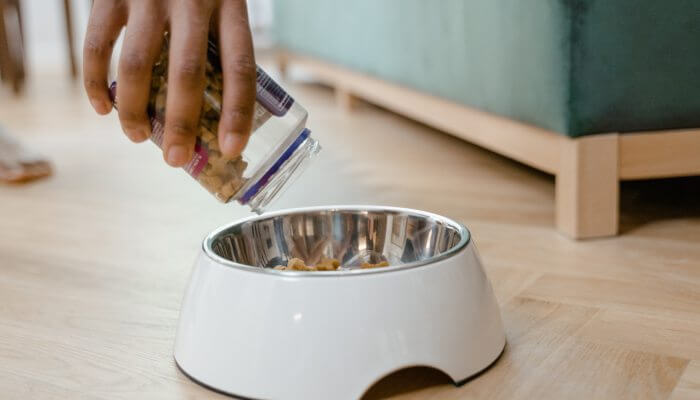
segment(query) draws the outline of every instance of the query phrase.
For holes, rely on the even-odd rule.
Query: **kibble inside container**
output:
[[[247,206],[259,214],[306,167],[307,163],[320,149],[318,142],[311,135],[311,131],[306,128],[307,111],[265,72],[258,65],[256,99],[251,137],[242,155],[234,159],[224,157],[219,148],[217,135],[222,103],[223,78],[218,51],[215,42],[210,40],[207,53],[206,74],[206,83],[203,95],[203,103],[193,159],[182,168],[220,201],[226,203],[234,201]],[[163,140],[168,78],[168,39],[166,35],[163,49],[153,68],[148,111],[152,126],[151,140],[160,147]],[[118,77],[111,87],[113,99],[118,107]]]

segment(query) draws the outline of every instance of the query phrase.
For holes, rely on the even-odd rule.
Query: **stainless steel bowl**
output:
[[[447,257],[463,248],[469,241],[469,232],[462,224],[441,216],[420,211],[388,207],[349,207],[319,208],[268,214],[248,219],[215,231],[204,242],[204,253],[216,261],[224,265],[267,273],[318,276],[331,276],[341,274],[379,273],[422,266]],[[278,265],[284,265],[293,257],[304,259],[308,265],[314,265],[324,257],[339,259],[344,270],[323,272],[279,271],[271,268]],[[363,262],[375,263],[387,260],[391,267],[371,269],[358,269]]]

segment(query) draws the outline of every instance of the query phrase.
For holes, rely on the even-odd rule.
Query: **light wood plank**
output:
[[[666,399],[673,390],[687,364],[687,360],[650,353],[632,351],[613,346],[600,345],[582,341],[572,338],[566,345],[561,347],[538,368],[549,372],[547,382],[526,381],[521,389],[526,394],[521,398],[540,399],[625,399],[635,400],[644,399]],[[616,376],[615,382],[608,385],[598,385],[609,376]],[[576,362],[572,363],[572,357]]]
[[[700,291],[696,283],[660,277],[650,279],[641,276],[637,279],[627,279],[623,280],[600,278],[588,278],[580,276],[563,276],[552,274],[545,274],[522,292],[521,296],[547,301],[554,301],[585,306],[621,310],[627,310],[639,312],[672,313],[678,313],[687,316],[696,313],[700,308]]]
[[[500,268],[492,267],[489,272],[489,276],[496,296],[500,304],[505,304],[528,287],[542,275],[537,272],[528,271],[511,268]]]
[[[583,337],[592,342],[610,345],[610,346],[657,354],[689,359],[700,359],[700,337],[697,333],[700,329],[700,322],[696,318],[684,317],[679,314],[666,315],[625,311],[608,309],[599,313],[579,332],[579,336]]]
[[[558,171],[556,175],[556,224],[558,229],[570,237],[579,239],[617,235],[619,220],[619,184],[617,172],[618,162],[618,134],[609,134],[585,137],[562,143],[562,152]]]
[[[681,176],[700,175],[700,129],[689,130],[669,131],[634,133],[627,133],[620,136],[620,179],[630,180]]]
[[[678,385],[672,394],[671,400],[695,400],[700,399],[700,361],[696,360],[692,360],[688,365],[682,376]]]

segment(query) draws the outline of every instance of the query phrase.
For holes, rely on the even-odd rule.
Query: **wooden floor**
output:
[[[310,85],[289,85],[290,92],[311,110],[310,125],[325,147],[317,162],[284,197],[278,207],[342,203],[390,204],[428,210],[460,219],[472,230],[501,305],[508,343],[504,356],[487,372],[458,389],[436,371],[418,369],[400,372],[371,388],[367,398],[438,399],[699,399],[700,391],[700,179],[624,183],[622,190],[622,234],[617,238],[576,243],[554,232],[554,178],[369,105],[349,115],[336,110],[330,90]],[[172,355],[179,305],[200,240],[211,229],[247,214],[237,206],[219,205],[183,173],[166,167],[152,144],[132,145],[121,135],[115,117],[99,118],[91,113],[79,89],[66,86],[63,77],[37,77],[24,100],[12,100],[7,91],[0,91],[0,121],[30,144],[53,158],[57,173],[51,180],[26,186],[0,186],[0,396],[4,399],[135,399],[219,398],[189,380],[176,369]]]

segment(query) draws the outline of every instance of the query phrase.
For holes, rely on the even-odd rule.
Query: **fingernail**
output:
[[[232,156],[239,156],[245,146],[246,141],[244,136],[236,133],[229,132],[224,135],[222,146],[222,152],[227,155]]]
[[[176,144],[178,145],[173,145],[168,149],[167,156],[166,160],[169,165],[174,167],[181,166],[185,164],[189,161],[189,153],[186,147],[183,145]]]
[[[132,129],[126,132],[127,136],[134,142],[138,142],[137,143],[145,141],[148,137],[148,132],[141,128],[135,128],[137,129]]]
[[[107,105],[103,102],[99,100],[93,99],[90,100],[92,106],[96,111],[97,113],[102,114],[107,114],[110,110],[110,106]]]

